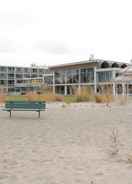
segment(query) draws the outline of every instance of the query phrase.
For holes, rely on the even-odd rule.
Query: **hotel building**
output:
[[[0,66],[0,92],[9,93],[21,93],[29,91],[37,91],[41,90],[45,85],[53,89],[53,93],[65,95],[74,95],[77,90],[80,91],[84,87],[92,89],[94,93],[102,93],[108,89],[114,96],[117,90],[115,88],[119,86],[115,83],[115,79],[120,76],[122,72],[129,64],[119,62],[111,61],[96,59],[90,59],[86,61],[84,61],[71,63],[58,65],[49,67],[48,68],[44,67],[35,66],[27,67],[5,66]]]
[[[50,67],[49,68],[52,73],[52,76],[44,76],[44,81],[46,81],[49,77],[53,80],[48,80],[50,81],[49,86],[53,86],[53,92],[56,93],[64,95],[70,95],[74,94],[76,90],[80,91],[82,87],[87,87],[93,89],[94,94],[95,93],[101,93],[104,91],[109,89],[114,96],[115,94],[115,83],[114,81],[117,76],[119,76],[121,71],[129,65],[129,64],[119,62],[103,60],[95,59],[90,59],[86,61],[77,62],[75,63],[63,64]]]
[[[7,66],[0,66],[0,92],[7,93],[9,93],[18,92],[18,93],[30,90],[39,90],[40,86],[41,85],[44,73],[47,71],[44,67],[39,67],[35,66],[29,67],[25,67]]]

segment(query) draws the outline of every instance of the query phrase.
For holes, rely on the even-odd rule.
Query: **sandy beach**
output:
[[[11,120],[9,117],[9,113],[7,112],[0,111],[0,184],[69,184],[118,184],[132,184],[132,112],[132,103],[125,105],[118,105],[114,104],[108,107],[104,104],[85,103],[65,105],[61,103],[52,103],[47,105],[47,110],[41,113],[41,117],[39,120],[36,112],[13,112]],[[112,136],[113,130],[116,130],[118,141],[116,147],[113,147]],[[118,147],[118,151],[115,155],[111,153]]]

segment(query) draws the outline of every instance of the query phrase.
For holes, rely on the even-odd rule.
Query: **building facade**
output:
[[[39,67],[35,66],[31,67],[24,67],[6,66],[0,66],[0,92],[4,93],[21,92],[31,90],[37,90],[40,88],[40,84],[43,79],[43,76],[46,71],[47,70],[43,67]]]
[[[118,95],[128,96],[132,95],[132,66],[130,66],[121,71],[120,75],[117,77],[116,78],[114,81],[115,83],[115,93],[116,95],[120,94]]]
[[[118,76],[120,75],[120,71],[124,68],[127,67],[127,64],[118,62],[102,60],[95,59],[91,60],[74,63],[65,64],[53,66],[49,68],[52,72],[52,76],[50,76],[51,79],[49,85],[53,87],[53,92],[56,93],[64,95],[73,95],[77,90],[80,91],[82,87],[87,87],[92,89],[94,93],[102,93],[106,90],[108,90],[115,95],[115,84],[114,79]],[[44,76],[45,81],[47,77],[50,77],[48,76]]]
[[[116,86],[115,79],[120,76],[122,70],[124,70],[129,64],[111,61],[102,60],[94,59],[88,59],[90,60],[73,63],[58,65],[46,68],[44,67],[33,66],[29,67],[2,66],[0,66],[0,92],[7,93],[20,93],[30,91],[39,91],[43,86],[47,86],[52,88],[54,94],[71,95],[75,94],[76,91],[81,91],[81,88],[86,87],[92,89],[94,93],[102,93],[109,90],[114,96],[116,92],[115,87]]]

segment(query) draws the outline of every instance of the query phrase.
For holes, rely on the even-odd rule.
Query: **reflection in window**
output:
[[[52,85],[53,83],[53,76],[45,76],[44,79],[44,83],[48,85]]]
[[[60,72],[55,72],[55,83],[58,84],[64,84],[65,82],[65,72],[63,71],[58,71]]]
[[[84,68],[86,69],[81,69],[81,82],[83,83],[87,83],[95,81],[94,80],[94,70],[91,68]]]
[[[0,67],[0,72],[7,72],[7,67]]]
[[[21,74],[16,74],[16,78],[23,78],[23,75]]]
[[[32,71],[32,73],[37,73],[37,69],[35,68],[33,68]]]
[[[69,84],[74,83],[78,83],[79,81],[79,70],[73,69],[72,70],[68,70],[66,73],[67,75],[66,79],[67,77],[67,81],[65,81]]]
[[[112,79],[112,72],[110,71],[107,71],[103,72],[98,72],[97,75],[97,80],[98,82],[102,82],[111,81]]]
[[[0,80],[0,85],[6,85],[7,83],[7,81],[5,80]]]
[[[9,73],[12,72],[10,73],[14,72],[14,69],[16,68],[12,67],[8,67],[8,71]]]

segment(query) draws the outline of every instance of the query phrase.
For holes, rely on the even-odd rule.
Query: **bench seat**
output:
[[[45,111],[46,107],[45,109],[30,109],[18,108],[20,109],[14,108],[3,108],[3,111]]]
[[[11,116],[11,112],[14,111],[34,111],[38,112],[38,116],[40,117],[40,111],[45,111],[46,109],[46,103],[43,101],[44,102],[40,101],[7,101],[5,104],[5,108],[3,108],[3,112],[4,111],[10,112],[10,118]]]

